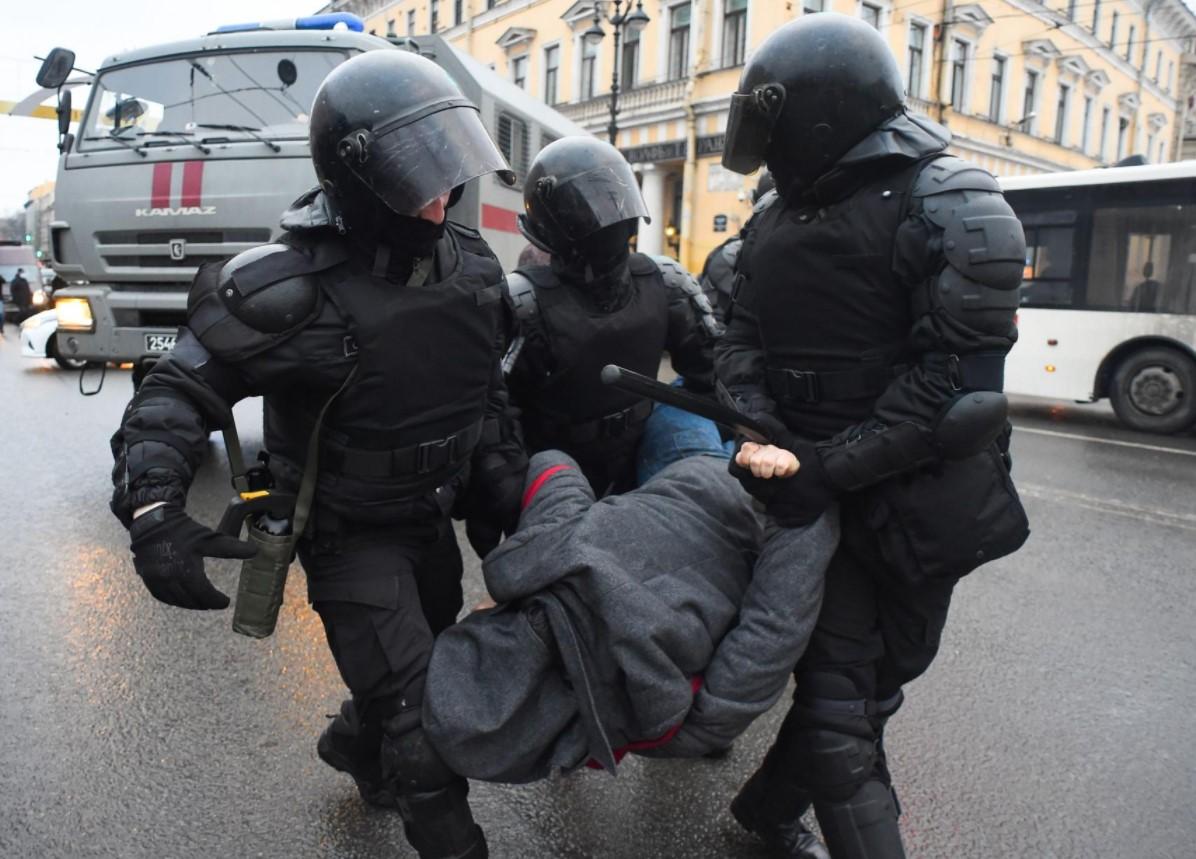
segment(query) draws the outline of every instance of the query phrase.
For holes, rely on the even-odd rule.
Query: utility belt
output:
[[[553,437],[567,444],[581,445],[603,440],[617,439],[639,431],[653,411],[653,404],[651,400],[643,399],[628,407],[582,423],[571,423],[549,419],[544,421],[545,427]]]
[[[879,396],[895,378],[907,372],[912,366],[907,363],[885,364],[872,363],[842,370],[808,370],[774,366],[766,368],[766,379],[770,392],[779,402],[815,403],[830,401],[873,399]],[[975,353],[962,356],[940,353],[929,353],[922,355],[919,364],[928,371],[945,373],[956,390],[978,390],[1003,391],[1004,352]]]
[[[479,444],[493,444],[499,440],[500,428],[497,421],[479,419],[468,426],[442,438],[397,448],[377,450],[351,447],[329,440],[321,444],[321,456],[324,467],[338,474],[351,478],[380,479],[427,474],[459,466],[466,462]]]

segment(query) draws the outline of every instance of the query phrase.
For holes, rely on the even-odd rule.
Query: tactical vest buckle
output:
[[[809,403],[816,403],[820,401],[821,397],[818,381],[818,374],[814,371],[806,371],[789,369],[785,370],[787,394],[790,398]]]
[[[426,474],[444,467],[456,460],[457,456],[457,435],[453,434],[443,439],[423,443],[419,445],[417,455],[417,473]]]

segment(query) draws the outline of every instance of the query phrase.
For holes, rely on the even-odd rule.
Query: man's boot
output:
[[[877,780],[870,780],[862,785],[851,798],[843,802],[825,803],[816,801],[815,810],[819,824],[834,859],[906,859],[899,828],[895,798],[889,786]]]
[[[778,859],[830,859],[830,855],[817,837],[801,822],[801,817],[810,804],[809,796],[793,787],[779,784],[771,784],[767,776],[767,759],[765,764],[751,777],[731,803],[732,814],[741,826],[761,839],[769,848],[772,855]]]
[[[317,755],[329,766],[352,777],[363,800],[374,806],[393,809],[397,807],[393,789],[387,786],[382,777],[380,763],[380,750],[381,734],[375,725],[372,730],[363,726],[354,701],[350,699],[341,703],[340,712],[330,722],[317,741]]]

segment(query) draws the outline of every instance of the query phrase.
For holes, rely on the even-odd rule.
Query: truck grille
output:
[[[262,228],[240,228],[224,230],[173,230],[143,231],[123,230],[97,231],[95,235],[98,252],[108,267],[180,268],[194,268],[204,263],[233,256],[253,246],[270,241],[270,230]],[[172,259],[172,242],[183,241],[183,258]]]

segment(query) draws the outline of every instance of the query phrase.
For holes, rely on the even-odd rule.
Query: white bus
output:
[[[1196,424],[1196,160],[1180,163],[1091,170],[1002,179],[1006,196],[1026,230],[1027,256],[1018,317],[1019,338],[1006,363],[1007,392],[1086,402],[1109,398],[1119,419],[1131,428],[1162,433],[1180,432]]]

